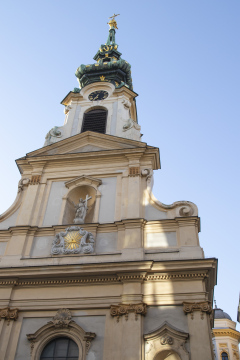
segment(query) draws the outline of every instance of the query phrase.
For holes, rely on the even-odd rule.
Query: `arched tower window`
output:
[[[61,360],[59,359],[66,360],[78,360],[79,356],[79,350],[77,345],[74,341],[69,338],[65,337],[58,337],[53,340],[47,344],[43,350],[41,355],[40,360]]]
[[[100,133],[105,133],[106,131],[107,112],[105,109],[99,108],[98,109],[94,109],[89,111],[84,114],[82,128],[81,132],[90,131],[92,131]]]
[[[221,357],[222,360],[228,360],[229,358],[228,359],[228,354],[226,352],[222,352]]]

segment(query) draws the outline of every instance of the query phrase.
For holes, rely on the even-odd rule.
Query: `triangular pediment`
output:
[[[107,151],[124,149],[145,148],[147,144],[139,141],[122,138],[110,135],[102,134],[88,131],[65,139],[53,144],[44,147],[34,151],[27,154],[27,157],[44,156],[49,155],[72,154],[91,152]]]

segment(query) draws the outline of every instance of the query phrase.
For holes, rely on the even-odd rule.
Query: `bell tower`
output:
[[[45,144],[46,145],[59,141],[71,136],[87,131],[92,131],[130,139],[140,141],[141,137],[140,128],[137,121],[136,100],[137,94],[133,90],[131,74],[131,66],[128,62],[121,58],[121,54],[118,50],[118,46],[115,42],[115,36],[117,25],[114,15],[108,23],[110,28],[108,38],[106,44],[102,44],[94,57],[95,63],[86,65],[80,65],[75,74],[78,79],[80,88],[76,88],[68,93],[66,97],[61,102],[65,107],[64,111],[66,115],[64,126],[59,127],[55,127],[47,134]]]
[[[43,147],[30,152],[16,160],[21,175],[16,200],[6,212],[0,216],[0,327],[0,353],[2,359],[53,360],[58,358],[82,360],[159,360],[168,358],[174,360],[213,360],[211,337],[213,291],[216,281],[217,261],[213,258],[206,258],[199,242],[200,221],[197,206],[189,201],[178,201],[167,205],[156,199],[152,192],[154,171],[160,169],[159,149],[141,141],[140,127],[137,121],[136,100],[137,94],[133,89],[130,64],[122,58],[116,43],[117,14],[109,19],[109,33],[106,44],[101,45],[94,59],[94,64],[81,65],[75,73],[80,86],[69,92],[61,102],[64,106],[65,121],[63,126],[54,126],[47,134]]]

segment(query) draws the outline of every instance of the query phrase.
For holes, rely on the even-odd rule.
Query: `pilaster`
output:
[[[186,302],[183,303],[183,310],[187,316],[190,339],[190,347],[191,359],[197,360],[201,360],[203,359],[208,360],[212,360],[214,359],[212,347],[211,331],[210,324],[210,315],[212,315],[212,309],[211,305],[209,301],[203,302],[192,302],[194,303]]]

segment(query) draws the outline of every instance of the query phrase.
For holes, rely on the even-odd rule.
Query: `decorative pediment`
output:
[[[145,355],[147,360],[158,358],[157,355],[168,350],[179,356],[183,360],[189,360],[189,354],[185,346],[185,344],[189,336],[189,334],[182,331],[174,327],[167,322],[164,322],[161,327],[149,333],[144,335],[145,345]]]
[[[117,138],[110,135],[97,133],[96,132],[86,131],[86,132],[78,134],[44,147],[27,154],[27,157],[43,156],[47,155],[68,154],[103,151],[112,150],[124,149],[145,148],[146,144],[142,142],[123,138]]]
[[[79,186],[86,185],[92,186],[96,188],[103,183],[102,182],[102,181],[103,180],[92,177],[83,175],[82,176],[75,178],[69,181],[65,182],[65,186],[69,189]]]
[[[45,325],[38,329],[35,333],[31,334],[27,334],[27,338],[31,344],[30,346],[31,360],[39,359],[44,346],[50,341],[54,338],[59,337],[65,336],[70,338],[77,343],[79,350],[79,354],[81,359],[85,359],[91,345],[91,341],[96,337],[96,334],[91,332],[85,332],[80,326],[76,324],[72,317],[71,313],[69,309],[59,309],[53,319]]]

